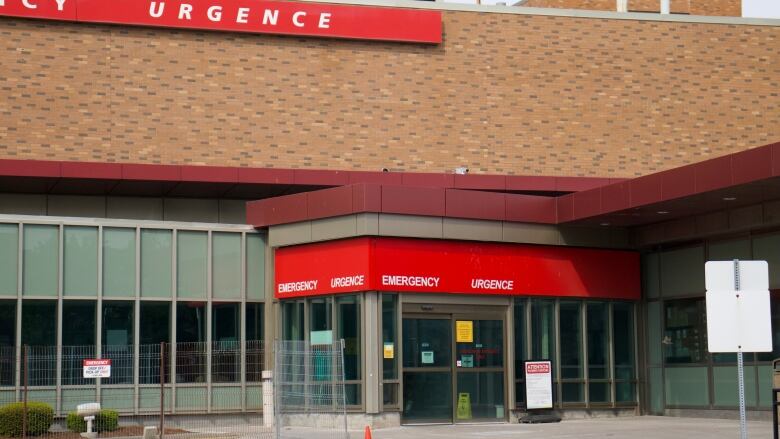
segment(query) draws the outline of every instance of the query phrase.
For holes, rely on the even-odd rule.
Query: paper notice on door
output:
[[[474,366],[474,359],[473,355],[461,355],[461,361],[462,367],[467,368],[473,368]]]
[[[386,359],[393,359],[394,357],[394,344],[392,343],[384,343],[383,348],[383,358]]]
[[[473,343],[473,321],[456,321],[456,343]]]
[[[434,351],[422,351],[421,354],[421,360],[422,364],[433,364],[434,362]]]

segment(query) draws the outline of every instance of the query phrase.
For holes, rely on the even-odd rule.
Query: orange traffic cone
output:
[[[372,436],[370,426],[366,426],[365,429],[364,435],[364,439],[372,439]]]

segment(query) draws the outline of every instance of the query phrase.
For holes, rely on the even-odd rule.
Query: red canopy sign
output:
[[[636,252],[548,246],[520,245],[494,243],[371,237],[367,237],[280,248],[275,251],[275,297],[287,298],[361,291],[396,291],[405,292],[551,296],[638,300],[640,296],[640,279],[639,256]]]
[[[440,43],[442,39],[441,11],[278,1],[228,0],[164,0],[160,1],[142,0],[0,0],[0,16],[9,16],[87,22],[239,32],[408,42],[427,43]]]

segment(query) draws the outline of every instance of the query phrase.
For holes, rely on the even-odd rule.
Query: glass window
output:
[[[633,305],[629,303],[618,303],[613,303],[613,330],[614,364],[615,367],[614,376],[617,381],[616,386],[616,402],[635,402],[634,384],[635,374],[634,351],[634,328]],[[630,382],[619,382],[625,380]]]
[[[344,365],[345,380],[361,380],[361,334],[360,329],[361,323],[360,308],[360,304],[358,296],[340,296],[336,298],[337,312],[336,320],[337,318],[338,338],[345,340]],[[358,384],[349,384],[345,386],[346,400],[347,405],[360,405],[362,400],[361,386]]]
[[[15,296],[17,292],[18,262],[18,224],[0,224],[0,295],[10,295]]]
[[[583,379],[582,317],[580,302],[569,302],[561,301],[560,306],[559,326],[560,330],[560,367],[562,380]],[[583,384],[579,382],[562,382],[562,402],[584,402]]]
[[[179,231],[177,235],[177,293],[178,297],[196,298],[206,298],[207,273],[207,252],[208,236],[206,232]]]
[[[103,358],[112,359],[111,377],[101,381],[107,384],[133,384],[134,330],[134,301],[104,301],[102,313],[102,330]]]
[[[135,229],[123,228],[103,228],[103,296],[114,297],[135,297],[136,277],[136,254]]]
[[[524,363],[527,359],[526,342],[526,299],[515,299],[513,309],[514,331],[514,356],[515,378],[516,382],[515,387],[515,396],[518,407],[525,405]]]
[[[177,306],[176,331],[177,342],[176,363],[176,380],[180,383],[206,383],[206,304],[202,302],[178,302]]]
[[[212,308],[212,367],[212,382],[234,382],[239,381],[240,373],[240,326],[239,303],[213,303]]]
[[[28,224],[24,226],[23,271],[23,291],[25,296],[56,296],[58,292],[58,278],[59,230],[58,226]]]
[[[2,300],[0,303],[0,386],[9,386],[14,384],[15,376],[15,364],[16,324],[17,320],[16,315],[16,301],[8,300]]]
[[[770,362],[777,358],[780,358],[780,291],[776,290],[770,291],[771,297],[771,302],[770,306],[771,310],[773,352],[757,353],[758,361]]]
[[[398,380],[397,359],[398,352],[397,345],[398,336],[397,333],[398,327],[397,323],[398,313],[398,296],[395,294],[382,294],[382,338],[383,344],[381,348],[382,354],[383,379],[393,381]],[[398,405],[398,382],[383,383],[383,405],[387,407],[394,407]]]
[[[282,334],[283,340],[290,341],[300,341],[304,340],[304,303],[301,301],[286,301],[281,302],[282,312]]]
[[[56,385],[56,342],[57,320],[57,301],[44,300],[25,300],[22,305],[22,344],[29,346],[27,355],[28,359],[28,382],[30,386],[51,386]]]
[[[313,344],[320,342],[325,343],[331,343],[324,340],[332,340],[332,298],[320,298],[310,299],[309,304],[309,319],[310,339]]]
[[[262,371],[264,367],[264,351],[263,346],[264,323],[263,319],[264,313],[263,303],[246,303],[246,380],[250,382],[258,382],[262,380]]]
[[[171,337],[170,323],[171,319],[171,304],[167,302],[143,302],[139,304],[140,313],[139,317],[140,321],[139,336],[140,341],[139,352],[139,383],[144,384],[160,384],[160,343],[170,343]],[[165,376],[165,382],[169,382],[170,378],[168,365],[170,361],[166,359]],[[166,358],[169,358],[170,346],[165,346]]]
[[[704,298],[668,301],[664,303],[665,313],[665,326],[664,330],[665,360],[667,364],[702,363],[708,361],[707,352],[705,302]]]
[[[382,324],[383,356],[383,378],[387,380],[393,380],[398,378],[397,363],[397,347],[396,343],[397,337],[397,295],[393,294],[382,294]]]
[[[602,403],[610,402],[611,396],[608,382],[592,382],[595,380],[606,380],[610,378],[609,373],[609,333],[608,329],[609,323],[609,305],[606,303],[601,303],[595,302],[586,304],[587,316],[588,371],[590,381],[589,386],[589,402]]]
[[[62,385],[88,384],[95,382],[91,380],[82,378],[82,360],[86,358],[94,358],[96,337],[96,301],[83,301],[67,300],[63,302],[63,311],[62,316],[63,322],[68,322],[62,325]]]
[[[241,297],[241,233],[227,233],[213,232],[212,237],[213,289],[213,296],[216,298],[233,298],[237,299]]]
[[[534,360],[548,360],[555,361],[554,308],[554,301],[550,300],[533,300],[531,310],[531,319],[532,329],[531,338],[532,356]]]
[[[141,233],[141,295],[145,297],[171,297],[172,275],[172,230],[143,229]]]
[[[460,361],[464,364],[463,368],[503,367],[503,321],[499,320],[471,320],[472,328],[472,342],[456,342],[456,361]]]
[[[265,287],[264,283],[265,263],[265,241],[263,235],[246,233],[246,270],[247,284],[246,286],[248,299],[260,299],[264,298]]]
[[[63,282],[64,296],[97,296],[97,290],[98,250],[97,246],[98,238],[98,227],[65,226],[64,231],[64,255],[63,259],[64,277]]]

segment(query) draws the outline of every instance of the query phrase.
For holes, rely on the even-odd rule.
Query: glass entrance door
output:
[[[402,418],[403,424],[491,422],[502,421],[507,417],[505,390],[504,349],[504,322],[500,317],[448,314],[444,315],[403,315],[403,397]]]
[[[451,320],[449,316],[429,317],[419,318],[403,318],[403,423],[413,424],[418,423],[451,423],[453,408],[452,381],[452,345]]]
[[[502,421],[506,419],[507,412],[505,404],[504,343],[503,320],[470,319],[466,316],[455,316],[454,321],[456,334],[455,339],[455,378],[455,422],[477,422]]]

